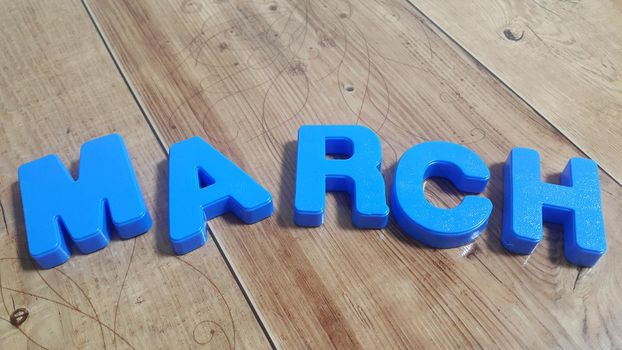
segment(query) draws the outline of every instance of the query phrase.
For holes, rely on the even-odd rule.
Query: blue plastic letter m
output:
[[[110,233],[114,232],[122,238],[130,238],[148,231],[152,222],[144,201],[123,140],[119,135],[113,134],[89,141],[82,146],[78,180],[74,180],[57,155],[50,155],[23,165],[19,168],[19,179],[25,218],[29,253],[42,268],[50,268],[65,262],[71,255],[67,239],[71,239],[81,253],[90,253],[105,247],[110,239]]]

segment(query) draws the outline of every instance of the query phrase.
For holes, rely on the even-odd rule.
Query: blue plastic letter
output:
[[[178,254],[185,254],[203,245],[206,241],[205,221],[231,211],[239,218],[249,224],[257,222],[273,215],[272,195],[242,170],[209,144],[199,137],[194,137],[173,145],[170,150],[169,169],[169,202],[170,238],[174,251]]]
[[[82,146],[78,180],[74,180],[57,155],[50,155],[22,165],[19,169],[19,177],[26,227],[29,253],[41,268],[51,268],[67,261],[71,254],[66,238],[71,239],[81,253],[90,253],[105,247],[109,243],[111,231],[117,233],[122,239],[130,238],[148,231],[152,224],[151,218],[145,204],[122,137],[116,134],[112,134],[89,141]]]
[[[505,248],[515,253],[530,254],[542,239],[543,220],[564,225],[564,236],[565,256],[568,261],[578,266],[593,266],[606,251],[605,232],[601,206],[599,177],[596,163],[589,159],[573,158],[569,161],[561,175],[560,186],[542,182],[540,176],[540,158],[536,151],[524,148],[513,148],[506,162],[504,169],[504,217],[502,241]]]
[[[400,159],[396,169],[391,198],[391,207],[396,221],[403,231],[414,239],[434,248],[451,248],[468,244],[476,238],[486,226],[492,210],[492,204],[488,199],[474,196],[466,196],[461,204],[452,209],[438,208],[427,201],[424,192],[424,182],[427,178],[436,176],[449,179],[459,190],[470,193],[481,193],[486,187],[490,174],[486,165],[479,156],[464,146],[447,142],[434,141],[420,144],[406,151]]]
[[[355,226],[362,228],[382,228],[387,225],[389,211],[386,201],[384,180],[380,170],[382,153],[380,141],[373,131],[365,127],[357,125],[331,126],[321,126],[303,126],[299,128],[295,204],[295,223],[300,226],[320,226],[324,221],[325,191],[344,191],[349,193],[353,204],[352,219]],[[327,159],[326,155],[339,155],[348,159]]]

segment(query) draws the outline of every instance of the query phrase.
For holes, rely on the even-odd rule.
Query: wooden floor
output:
[[[622,348],[622,237],[622,157],[622,1],[475,0],[272,1],[172,0],[161,1],[67,0],[50,2],[2,0],[0,8],[0,228],[0,349],[43,348],[169,349],[176,348],[470,348],[597,349]],[[383,172],[388,183],[400,154],[418,142],[439,139],[465,144],[484,158],[493,175],[485,194],[495,205],[487,230],[474,243],[461,248],[433,251],[405,237],[393,221],[385,230],[358,230],[351,225],[349,198],[328,194],[325,225],[312,229],[295,227],[293,220],[296,132],[301,124],[362,124],[374,129],[383,141]],[[105,249],[91,255],[74,255],[67,263],[51,270],[38,270],[28,257],[17,175],[18,165],[53,152],[60,155],[75,175],[82,142],[112,132],[123,134],[155,224],[149,233],[128,241],[115,240]],[[560,227],[547,226],[543,242],[529,257],[509,254],[500,245],[503,197],[502,166],[512,146],[529,146],[541,152],[544,180],[554,182],[571,156],[591,157],[599,162],[608,252],[595,268],[576,268],[565,261]],[[210,242],[186,256],[174,256],[168,240],[167,152],[169,145],[198,134],[220,149],[273,193],[275,216],[254,225],[244,225],[231,214],[209,221]],[[427,184],[429,198],[439,206],[455,206],[463,196],[443,181]]]

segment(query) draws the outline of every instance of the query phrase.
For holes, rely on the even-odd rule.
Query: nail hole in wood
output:
[[[13,326],[18,327],[25,322],[29,315],[29,311],[27,309],[23,308],[18,308],[11,313],[10,318],[10,322]]]

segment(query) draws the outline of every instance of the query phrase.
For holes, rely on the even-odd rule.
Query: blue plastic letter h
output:
[[[540,160],[537,151],[524,148],[516,148],[511,151],[505,165],[504,184],[505,190],[504,219],[502,239],[504,247],[513,252],[524,254],[530,254],[542,238],[542,220],[564,225],[565,258],[572,263],[581,266],[593,266],[606,251],[605,233],[602,212],[598,171],[596,163],[591,160],[582,158],[571,158],[561,175],[560,186],[542,182],[540,178]]]

